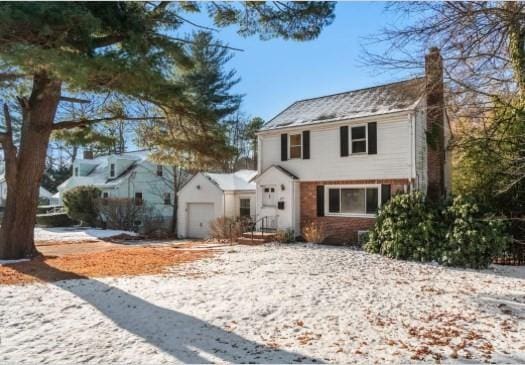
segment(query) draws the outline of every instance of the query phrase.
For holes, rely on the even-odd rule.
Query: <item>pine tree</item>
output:
[[[282,3],[285,7],[276,3],[214,3],[200,4],[192,2],[113,2],[101,3],[79,2],[13,2],[0,5],[0,60],[4,65],[0,80],[19,80],[31,82],[29,95],[21,95],[17,98],[22,127],[19,144],[15,144],[13,137],[12,110],[4,103],[5,130],[0,135],[6,159],[7,194],[5,211],[0,230],[0,259],[14,259],[36,254],[33,236],[39,187],[44,169],[49,138],[53,131],[79,127],[102,121],[132,119],[151,119],[150,116],[106,115],[90,120],[85,119],[54,121],[60,101],[75,102],[74,98],[62,96],[63,90],[99,93],[114,92],[154,104],[167,111],[177,111],[177,115],[187,114],[186,119],[195,120],[194,111],[181,84],[173,81],[173,73],[192,66],[184,50],[187,40],[176,36],[175,32],[185,21],[183,12],[195,12],[205,8],[218,26],[239,24],[241,34],[259,34],[264,37],[279,36],[292,39],[305,40],[315,38],[324,26],[330,24],[333,19],[333,3]],[[219,130],[211,130],[212,136]]]

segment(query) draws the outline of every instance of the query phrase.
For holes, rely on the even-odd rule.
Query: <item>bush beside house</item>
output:
[[[100,189],[93,186],[79,186],[64,193],[63,198],[64,206],[69,217],[81,223],[81,225],[95,226],[99,221],[99,214],[98,203],[101,193]]]
[[[488,266],[493,258],[501,253],[509,241],[506,231],[506,227],[503,222],[481,211],[473,201],[461,196],[437,206],[427,202],[422,194],[418,192],[394,196],[380,211],[375,224],[369,235],[369,239],[365,246],[366,251],[381,254],[392,258],[425,262],[434,261],[445,265],[474,268],[484,268]]]

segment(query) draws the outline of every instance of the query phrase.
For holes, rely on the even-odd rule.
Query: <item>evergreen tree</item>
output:
[[[14,2],[0,4],[0,60],[4,65],[0,80],[22,79],[31,82],[29,95],[22,94],[17,98],[22,127],[19,144],[15,145],[13,138],[12,114],[8,104],[4,104],[5,130],[0,135],[6,161],[7,194],[5,212],[0,230],[0,259],[13,259],[36,254],[33,236],[39,187],[44,169],[49,138],[53,131],[79,127],[110,120],[151,119],[151,116],[105,115],[89,120],[85,119],[54,121],[60,101],[73,101],[62,95],[63,90],[99,93],[114,92],[154,104],[167,111],[175,111],[193,122],[200,119],[188,100],[182,84],[173,81],[173,73],[192,66],[183,48],[187,41],[173,33],[185,22],[183,12],[196,12],[205,7],[218,26],[239,24],[241,34],[259,34],[264,37],[279,36],[292,39],[305,40],[315,38],[324,26],[333,20],[333,3],[212,3],[202,4],[191,2],[115,2],[101,3],[79,2],[60,3],[56,2]],[[223,141],[212,138],[207,144]]]

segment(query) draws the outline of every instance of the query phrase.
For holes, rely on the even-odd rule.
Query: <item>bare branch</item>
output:
[[[84,128],[92,124],[103,122],[113,121],[117,120],[136,121],[161,120],[165,119],[165,117],[152,117],[154,116],[136,117],[123,116],[119,115],[121,116],[116,116],[103,118],[91,119],[90,120],[86,119],[72,120],[62,121],[57,123],[53,125],[53,130],[59,130],[75,128]]]
[[[76,98],[72,97],[62,96],[60,97],[60,101],[83,104],[88,104],[92,101],[89,100]]]

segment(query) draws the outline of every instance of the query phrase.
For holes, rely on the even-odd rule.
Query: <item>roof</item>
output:
[[[256,175],[257,171],[253,170],[240,170],[233,173],[208,173],[206,172],[202,174],[205,176],[218,186],[221,190],[226,191],[254,191],[256,187],[255,183],[250,180]]]
[[[317,123],[334,121],[389,113],[414,109],[423,95],[425,84],[425,77],[418,77],[413,79],[335,94],[297,101],[273,118],[260,131],[279,128],[300,126]]]
[[[258,178],[263,175],[268,171],[271,169],[276,169],[289,177],[294,180],[298,180],[299,178],[295,175],[283,167],[279,165],[271,165],[268,167],[263,171],[260,174],[253,176],[251,180],[255,181]]]
[[[85,160],[76,160],[80,164],[88,163],[96,166],[87,176],[74,176],[63,182],[58,188],[65,187],[68,183],[70,179],[74,179],[75,183],[75,186],[82,185],[91,185],[99,187],[106,187],[115,186],[121,183],[122,179],[131,172],[138,163],[147,160],[149,151],[143,150],[142,151],[128,152],[117,155],[105,155],[99,156],[93,159]],[[112,156],[128,160],[137,161],[131,165],[119,176],[112,178],[108,178],[108,170],[109,160]]]

